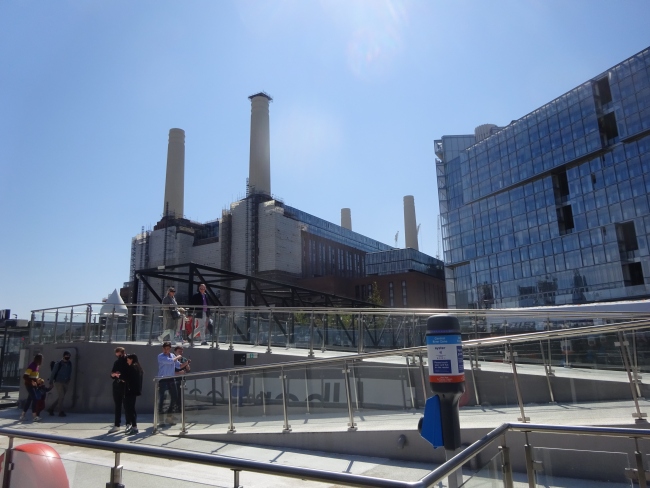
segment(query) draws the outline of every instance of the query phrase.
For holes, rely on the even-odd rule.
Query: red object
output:
[[[38,443],[30,443],[20,445],[14,448],[13,455],[14,470],[11,473],[11,488],[31,488],[35,487],[60,488],[70,488],[69,482],[65,468],[61,459],[57,451],[49,445]]]

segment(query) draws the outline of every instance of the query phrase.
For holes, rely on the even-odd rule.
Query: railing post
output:
[[[408,383],[407,382],[410,395],[411,403],[411,407],[412,409],[416,409],[415,400],[413,392],[414,387],[413,384],[410,372],[409,365],[409,356],[408,354],[405,356],[406,360],[406,372]]]
[[[269,312],[268,319],[269,317],[268,335],[268,339],[267,348],[266,352],[270,354],[272,351],[271,347],[272,335],[273,323],[272,316],[272,312]]]
[[[344,380],[346,392],[346,396],[349,416],[348,431],[357,431],[356,423],[354,421],[354,416],[352,407],[351,396],[351,392],[349,374],[350,371],[348,366],[348,362],[346,360],[344,363],[344,367],[342,371],[344,374]]]
[[[55,319],[53,335],[53,342],[51,343],[56,344],[57,342],[57,331],[58,325],[59,309],[57,308],[55,315]]]
[[[358,316],[358,329],[357,348],[358,354],[362,354],[364,352],[365,340],[363,332],[363,317],[361,313],[359,311]]]
[[[71,342],[72,342],[73,336],[72,338],[73,332],[72,334],[73,328],[73,323],[74,311],[74,307],[71,307],[70,315],[69,328],[68,341]]]
[[[512,343],[508,343],[506,347],[508,351],[509,359],[511,362],[517,397],[521,415],[521,417],[517,419],[521,422],[527,422],[531,419],[525,416],[524,407],[523,401],[520,389],[516,367],[515,353],[514,352]]]
[[[13,450],[14,438],[9,436],[8,441],[8,445],[5,454],[4,464],[3,471],[3,478],[2,487],[10,487],[11,475],[14,467],[13,462]]]
[[[290,426],[288,422],[288,410],[287,403],[288,401],[286,389],[286,376],[282,367],[281,372],[280,378],[282,389],[283,414],[284,418],[284,424],[283,433],[291,432]]]
[[[480,369],[478,362],[478,345],[475,352],[476,356],[476,368],[474,365],[472,358],[472,350],[470,347],[468,350],[468,354],[470,358],[470,370],[472,378],[472,382],[475,396],[476,405],[480,405],[480,401],[476,376],[475,371]]]
[[[123,467],[120,463],[120,453],[115,450],[115,461],[114,465],[111,469],[110,482],[106,484],[106,488],[124,488],[124,485],[122,483],[122,473]]]
[[[287,350],[290,349],[290,339],[293,333],[295,325],[294,324],[294,313],[290,311],[289,320],[286,324],[285,335],[285,347]]]
[[[34,343],[34,338],[35,318],[35,312],[32,312],[31,315],[30,327],[29,336],[29,343],[32,344]]]
[[[222,312],[219,308],[215,317],[214,331],[213,329],[211,349],[212,348],[216,349],[214,350],[219,350],[220,348],[218,341],[219,339],[220,327]]]
[[[153,345],[152,344],[153,327],[155,315],[155,307],[152,306],[151,317],[150,325],[149,330],[148,341],[147,345],[149,346]],[[193,342],[190,336],[190,343],[192,346]]]
[[[234,330],[235,312],[231,311],[229,318],[229,345],[228,350],[233,351],[234,349]]]
[[[160,387],[159,386],[159,382],[158,378],[154,378],[154,406],[153,413],[154,411],[153,418],[153,434],[157,433],[159,420],[159,409],[158,405],[160,392],[159,391]]]
[[[328,332],[328,315],[324,314],[322,319],[323,327],[322,337],[321,352],[326,352],[326,346],[325,348],[326,342],[326,336]]]
[[[114,323],[115,317],[115,305],[114,305],[112,310],[111,317],[110,327],[107,326],[107,344],[111,344],[112,343],[113,329],[115,325]]]
[[[544,350],[544,346],[542,341],[540,341],[540,345],[541,355],[545,372],[548,387],[550,396],[550,403],[556,403],[555,401],[551,383],[549,369],[550,371],[550,365],[547,367]]]
[[[181,434],[187,434],[186,423],[185,399],[185,378],[181,376],[180,381],[180,395],[181,417]],[[214,387],[213,390],[214,392]],[[214,399],[214,394],[213,397]]]
[[[228,433],[232,433],[236,432],[233,421],[233,411],[232,396],[233,380],[231,374],[228,374],[228,402],[229,422],[229,426]]]
[[[92,307],[89,303],[86,307],[86,312],[85,333],[85,342],[90,342],[91,338],[91,330],[92,311]]]
[[[525,433],[526,444],[524,445],[525,455],[526,469],[529,488],[536,488],[536,479],[534,463],[532,449],[533,451],[533,447],[529,444],[528,436],[528,432]]]
[[[39,336],[39,344],[43,344],[44,326],[44,318],[45,312],[43,311],[41,315],[41,328]]]
[[[425,369],[422,352],[421,350],[419,353],[419,360],[422,386],[423,396],[423,402],[426,402],[427,398],[427,390],[426,385],[427,383],[428,373]]]
[[[240,484],[239,483],[240,471],[242,470],[236,469],[231,469],[232,472],[233,470],[234,476],[234,488],[242,488]]]
[[[259,310],[256,314],[256,333],[255,346],[259,346],[260,323],[260,317]]]
[[[305,382],[306,402],[307,412],[305,412],[309,415],[310,414],[309,389],[308,381],[307,366],[305,366]]]
[[[504,484],[504,488],[513,488],[514,486],[513,478],[512,473],[512,468],[510,460],[510,450],[507,446],[503,445],[498,448],[501,453],[502,465],[502,471]]]
[[[313,338],[314,330],[314,313],[312,310],[310,317],[310,325],[309,338],[310,336],[309,345],[309,352],[308,357],[313,359],[314,355],[314,336]]]
[[[641,412],[638,400],[637,392],[632,375],[631,369],[627,354],[627,347],[629,343],[624,338],[623,332],[619,331],[618,334],[619,341],[614,344],[620,348],[620,350],[624,365],[627,374],[636,411],[632,415],[636,423],[646,423],[647,414]]]

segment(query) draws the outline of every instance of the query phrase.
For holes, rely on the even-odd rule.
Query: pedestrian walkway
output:
[[[418,481],[438,464],[388,460],[383,458],[256,445],[238,441],[249,436],[228,435],[228,441],[214,439],[212,434],[225,426],[221,425],[201,426],[202,433],[190,432],[189,436],[180,436],[180,426],[169,427],[152,436],[152,415],[140,415],[139,422],[140,434],[133,436],[124,436],[123,432],[109,434],[111,414],[70,414],[64,419],[45,415],[42,422],[18,422],[19,408],[0,409],[0,427],[35,432],[49,433],[81,439],[93,439],[119,443],[132,443],[213,454],[265,462],[306,467],[407,481]],[[213,486],[231,487],[233,483],[233,474],[227,469],[170,461],[161,466],[160,460],[127,455],[123,455],[120,462],[124,465],[124,483],[126,487],[157,488],[169,478],[180,480],[188,487]],[[632,401],[566,405],[526,405],[526,411],[534,423],[545,423],[567,425],[633,425],[634,405]],[[105,486],[115,457],[111,452],[92,451],[71,446],[55,446],[62,457],[73,487]],[[364,411],[355,417],[360,430],[388,430],[408,432],[413,435],[422,412],[418,411],[390,414],[373,411]],[[461,424],[464,429],[477,428],[493,429],[504,422],[517,422],[518,407],[496,408],[470,407],[461,409]],[[277,477],[255,473],[242,472],[239,483],[245,487],[319,487],[331,485]],[[333,423],[333,418],[312,418],[303,423],[295,421],[292,425],[293,433],[308,432],[333,432],[339,429],[345,430],[339,418]],[[276,433],[278,425],[269,425],[268,419],[263,425],[249,417],[248,424],[238,423],[238,433],[253,433],[264,434],[264,429],[273,429]],[[544,486],[598,487],[599,483],[591,481],[556,479]],[[515,475],[517,487],[527,486],[525,475],[521,473]],[[0,448],[7,448],[7,438],[0,438]],[[648,411],[649,402],[643,400],[642,404],[644,411]],[[464,469],[464,474],[467,478],[473,473]],[[601,486],[617,486],[604,482]]]

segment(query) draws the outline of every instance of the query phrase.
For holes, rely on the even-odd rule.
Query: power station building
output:
[[[445,136],[435,142],[436,161],[448,305],[452,308],[494,308],[568,304],[644,298],[650,297],[650,266],[648,243],[650,233],[650,48],[635,55],[503,128],[490,125],[480,126],[473,135]]]
[[[277,283],[286,283],[363,302],[370,299],[373,283],[377,283],[384,305],[398,307],[446,307],[443,262],[418,251],[413,196],[405,196],[405,225],[407,249],[397,249],[352,231],[350,208],[341,209],[341,226],[329,222],[287,205],[271,196],[269,105],[272,99],[265,92],[251,95],[250,159],[245,198],[230,204],[218,219],[204,223],[194,222],[184,218],[185,135],[182,129],[170,129],[169,137],[163,218],[151,230],[143,231],[132,239],[129,300],[138,303],[156,303],[165,293],[166,286],[177,286],[177,302],[186,304],[193,286],[179,286],[170,278],[153,278],[144,283],[138,279],[141,270],[177,270],[185,264],[193,263],[210,268],[212,273],[237,273],[217,286],[219,302],[224,305],[242,306],[247,304],[241,291],[246,285],[246,277],[254,277]],[[197,271],[196,280],[201,281],[202,275]]]

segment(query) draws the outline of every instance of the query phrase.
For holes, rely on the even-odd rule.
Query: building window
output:
[[[627,287],[631,286],[644,285],[644,280],[642,267],[641,263],[636,262],[623,265],[622,268],[623,273],[624,285]]]
[[[403,307],[407,307],[407,290],[406,281],[403,281],[401,282],[402,286],[402,301]]]
[[[394,307],[394,291],[393,282],[389,282],[389,305],[390,307]]]

